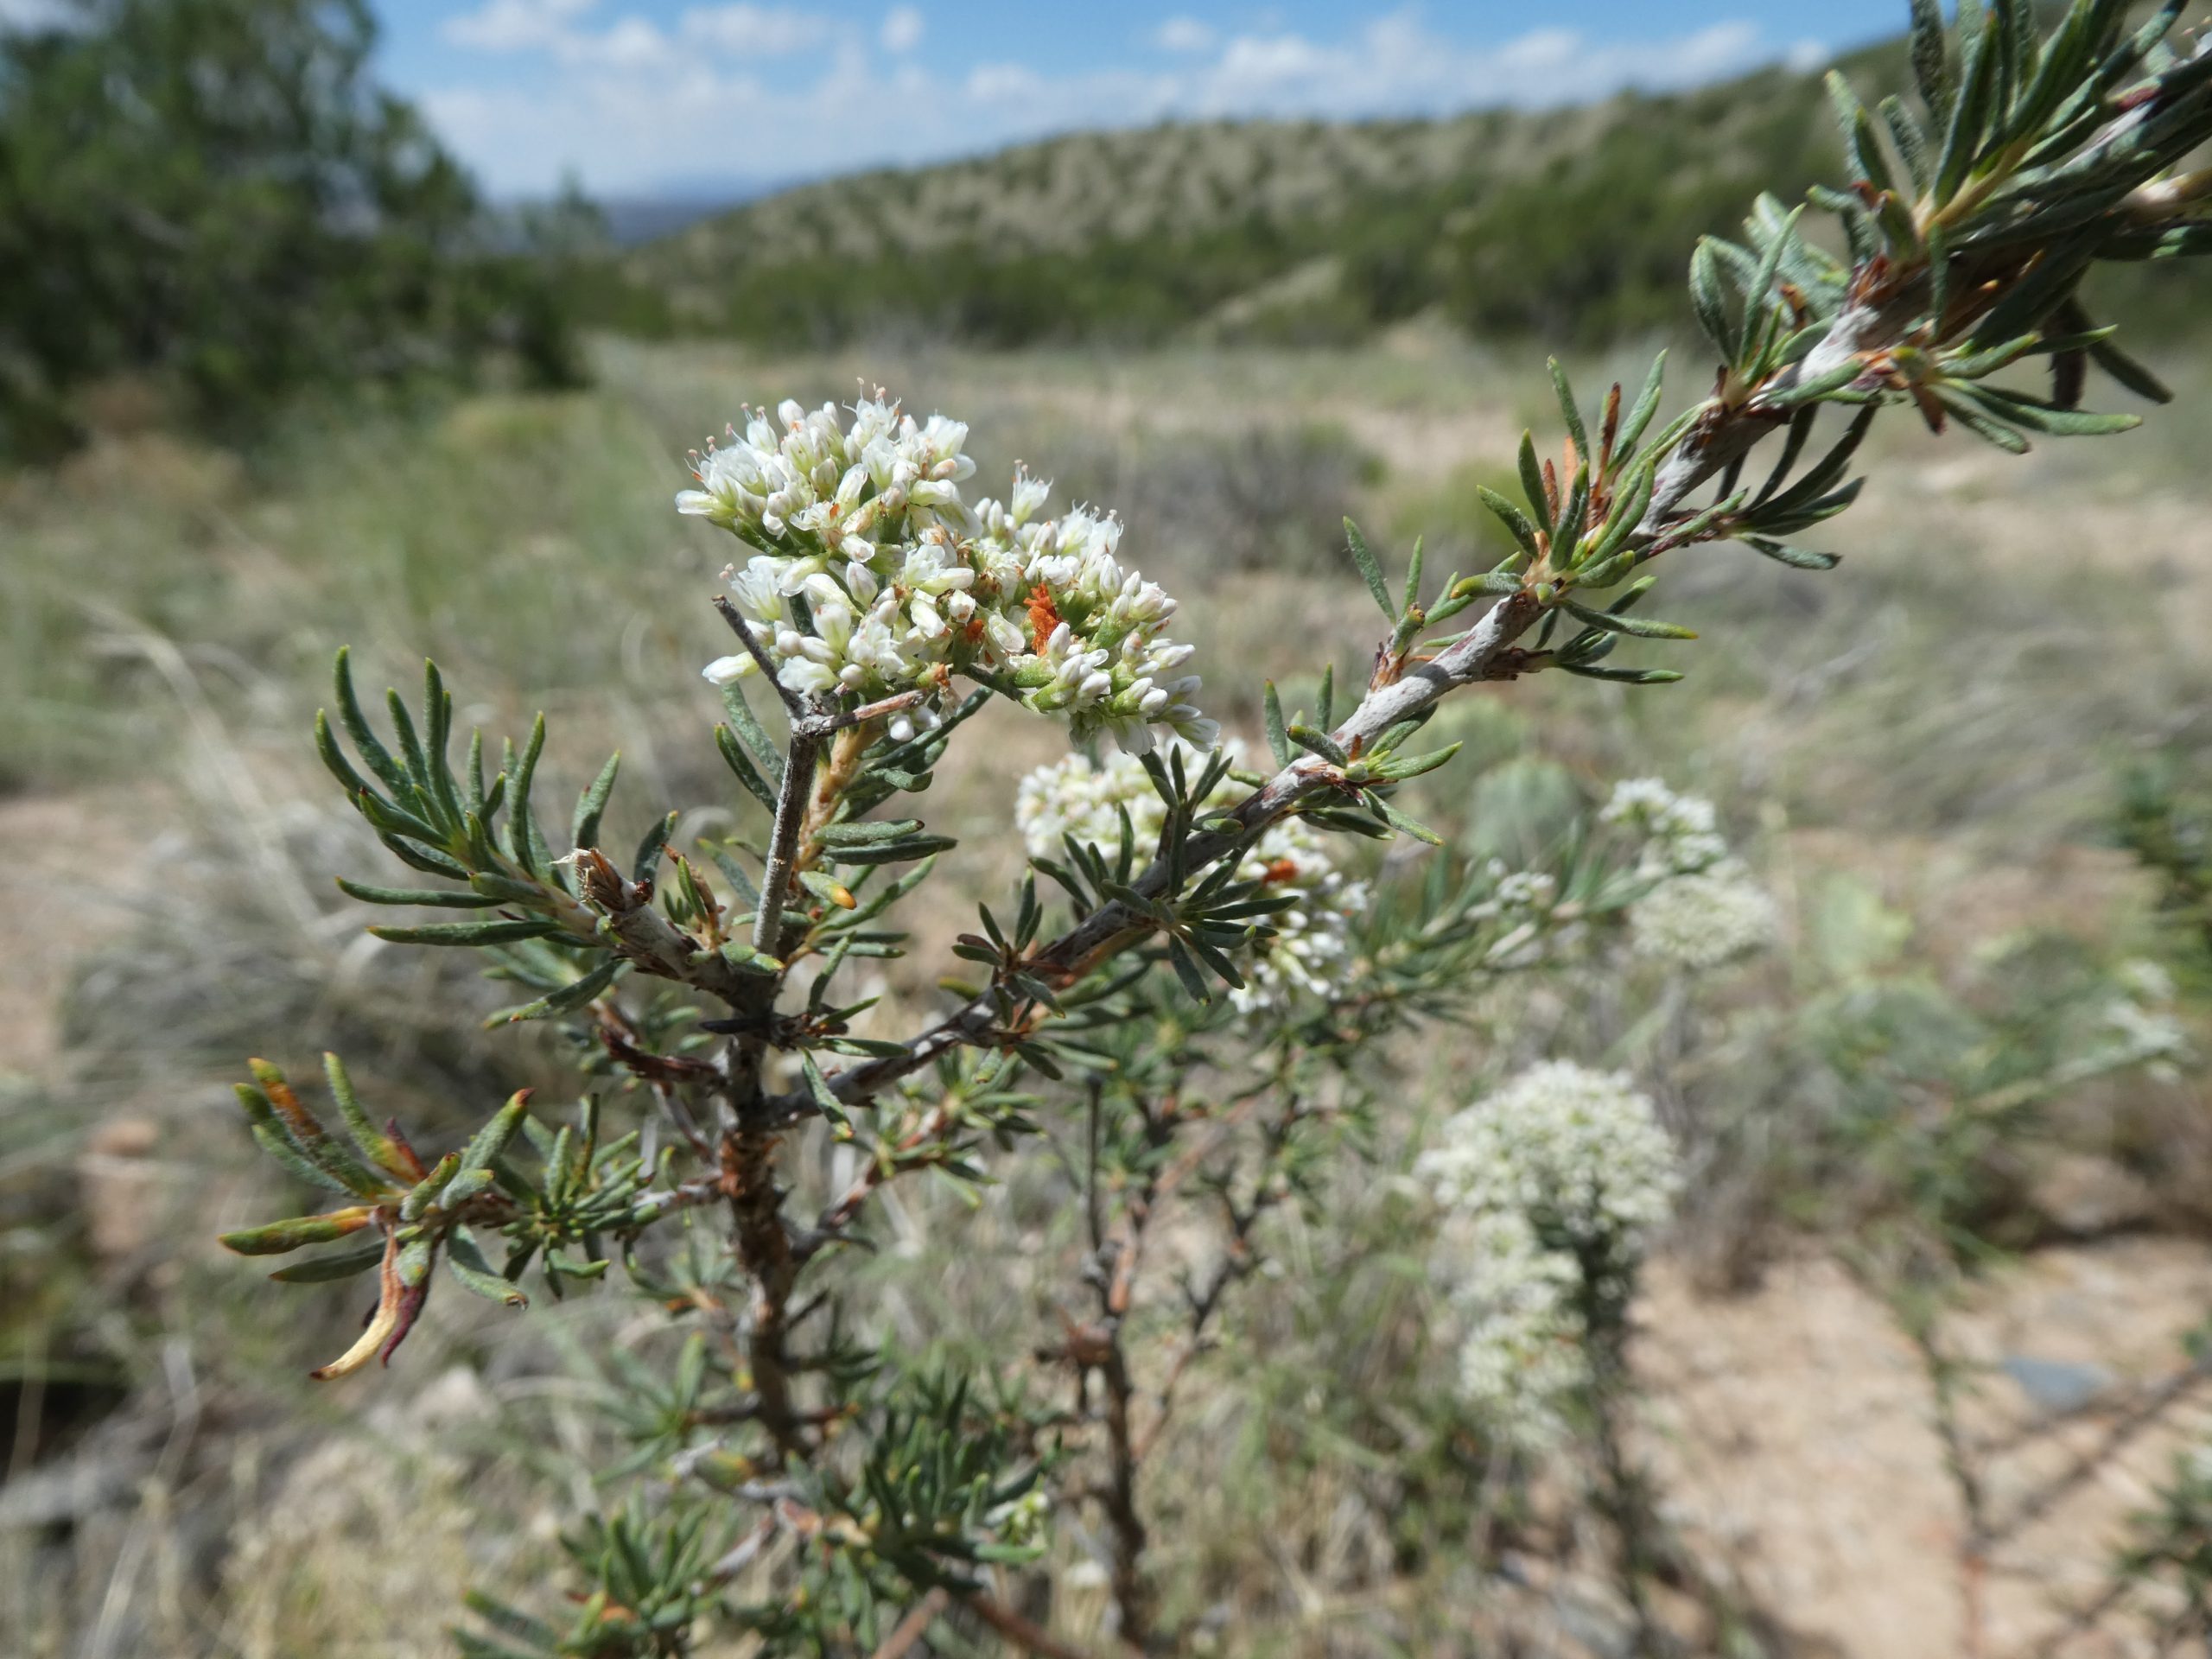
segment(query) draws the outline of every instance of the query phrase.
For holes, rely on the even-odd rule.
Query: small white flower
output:
[[[1059,1584],[1069,1590],[1094,1591],[1106,1588],[1110,1582],[1110,1575],[1107,1568],[1096,1560],[1086,1557],[1071,1564],[1059,1574]]]
[[[2184,1054],[2189,1048],[2186,1034],[2171,1015],[2126,998],[2115,999],[2105,1010],[2106,1023],[2121,1048],[2142,1060],[2173,1059]]]
[[[2114,977],[2123,988],[2140,1001],[2155,1006],[2171,1004],[2177,993],[2172,975],[2161,964],[2147,958],[2135,958],[2121,963],[2114,971]]]

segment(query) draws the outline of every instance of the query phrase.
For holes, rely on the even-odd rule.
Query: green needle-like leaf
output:
[[[1399,618],[1379,564],[1357,527],[1351,519],[1346,518],[1343,522],[1350,553],[1370,591],[1387,620],[1395,623]]]

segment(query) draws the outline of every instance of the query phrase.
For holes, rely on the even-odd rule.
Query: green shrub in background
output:
[[[565,385],[581,372],[556,260],[538,259],[490,219],[472,184],[409,105],[376,88],[365,72],[374,28],[365,0],[77,0],[56,26],[0,33],[0,452],[37,454],[67,446],[82,429],[81,392],[114,377],[143,378],[181,398],[196,424],[247,430],[283,398],[305,390],[465,375],[494,353],[512,359],[531,384]]]

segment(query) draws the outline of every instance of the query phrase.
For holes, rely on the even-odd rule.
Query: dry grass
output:
[[[528,1582],[605,1429],[584,1401],[593,1344],[658,1343],[611,1299],[520,1319],[442,1302],[395,1372],[318,1394],[292,1379],[357,1308],[255,1280],[204,1243],[266,1198],[219,1086],[250,1049],[292,1064],[341,1043],[387,1107],[448,1133],[550,1057],[479,1043],[471,1027],[486,994],[458,967],[366,944],[327,874],[373,873],[375,850],[337,809],[304,741],[333,644],[352,639],[372,685],[434,650],[474,719],[511,731],[545,707],[556,779],[579,783],[613,746],[626,755],[617,836],[659,805],[722,800],[696,664],[722,647],[704,597],[725,549],[667,510],[681,449],[752,399],[842,396],[861,374],[972,420],[988,476],[1016,457],[1128,513],[1130,555],[1182,596],[1219,713],[1251,733],[1262,677],[1306,688],[1323,660],[1361,672],[1374,619],[1326,550],[1338,512],[1471,560],[1491,543],[1467,505],[1542,406],[1534,365],[1408,340],[1362,354],[758,359],[731,349],[609,348],[602,390],[569,398],[461,404],[426,426],[309,429],[245,467],[151,435],[115,439],[60,473],[3,486],[0,763],[22,792],[0,815],[42,972],[0,984],[16,1082],[0,1098],[3,1395],[39,1432],[0,1504],[0,1648],[34,1655],[410,1654],[432,1650],[462,1581]],[[1670,575],[1665,613],[1705,628],[1688,684],[1647,692],[1538,679],[1450,712],[1477,765],[1433,779],[1418,810],[1455,833],[1505,838],[1566,791],[1651,771],[1716,797],[1785,902],[1796,954],[1678,1022],[1686,1056],[1714,1066],[1704,1025],[1817,978],[1837,880],[1872,899],[1850,913],[1955,987],[1971,988],[1995,940],[2056,926],[2104,949],[2139,937],[2140,886],[2095,849],[2115,762],[2146,741],[2205,740],[2212,537],[2184,416],[2131,439],[2001,463],[1953,438],[1931,449],[1893,422],[1866,504],[1831,542],[1848,558],[1827,578],[1787,574],[1725,548]],[[1201,1376],[1155,1484],[1165,1602],[1228,1652],[1452,1652],[1516,1595],[1556,1624],[1591,1580],[1503,1592],[1473,1563],[1497,1493],[1459,1460],[1425,1344],[1431,1301],[1394,1173],[1471,1073],[1573,1033],[1630,1041],[1662,988],[1625,982],[1547,985],[1513,1006],[1513,1027],[1446,1033],[1421,1056],[1372,1166],[1350,1163],[1322,1215],[1288,1220],[1271,1241],[1284,1271],[1258,1282]],[[1075,1226],[1057,1175],[1031,1167],[968,1205],[933,1192],[889,1212],[887,1251],[852,1273],[901,1347],[1026,1348],[1067,1287]],[[1007,710],[948,757],[925,815],[962,839],[954,885],[988,894],[1007,881],[1007,779],[1054,752],[1053,734]],[[1732,1117],[1700,1131],[1733,1147],[1708,1254],[1770,1248],[1791,1160],[1747,1154],[1792,1127]],[[887,1027],[928,1001],[944,924],[925,918],[914,959],[891,965]],[[109,1483],[30,1527],[6,1523],[9,1502],[65,1468]],[[2138,1116],[2177,1139],[2203,1109],[2190,1093]],[[1528,1522],[1522,1547],[1571,1562],[1589,1542]],[[1059,1616],[1079,1636],[1103,1614],[1071,1586]],[[2212,374],[2189,362],[2177,374],[2199,407]],[[826,1146],[802,1160],[811,1180],[836,1173]]]

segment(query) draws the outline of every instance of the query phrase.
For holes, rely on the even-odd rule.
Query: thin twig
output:
[[[2029,1659],[2053,1659],[2072,1642],[2089,1633],[2136,1587],[2133,1580],[2115,1576],[2094,1599],[2069,1613],[2064,1624],[2042,1639]]]
[[[926,695],[925,689],[918,688],[886,697],[856,709],[814,718],[827,721],[827,730],[835,731],[858,725],[918,705]]]
[[[1452,689],[1515,673],[1512,644],[1538,620],[1542,608],[1533,596],[1516,594],[1499,601],[1460,640],[1431,661],[1416,664],[1399,681],[1372,690],[1331,736],[1346,753],[1359,753],[1394,727],[1425,710]],[[1144,898],[1156,898],[1167,891],[1173,868],[1188,878],[1249,845],[1249,842],[1307,799],[1341,788],[1342,768],[1309,753],[1289,764],[1225,815],[1231,827],[1196,831],[1185,838],[1179,859],[1156,858],[1130,885]],[[977,1040],[998,1027],[999,1011],[995,994],[988,991],[908,1044],[906,1053],[844,1068],[830,1081],[839,1099],[849,1103],[866,1100],[887,1084],[922,1069],[950,1049]],[[1149,935],[1155,924],[1135,908],[1118,900],[1108,903],[1028,959],[1028,971],[1056,988],[1073,983],[1105,960]],[[814,1112],[810,1096],[777,1101],[778,1116],[797,1120]]]
[[[1758,396],[1741,404],[1711,401],[1656,467],[1651,498],[1626,544],[1650,557],[1677,546],[1684,503],[1702,486],[1721,474],[1791,417],[1783,397],[1796,386],[1896,344],[1918,319],[1918,296],[1889,287],[1848,304],[1806,359],[1779,370]],[[1402,677],[1374,685],[1330,739],[1348,754],[1357,755],[1389,729],[1421,714],[1453,690],[1480,682],[1512,678],[1538,664],[1516,643],[1546,612],[1535,594],[1524,591],[1502,598],[1465,633],[1432,660],[1410,664]],[[1187,835],[1174,858],[1156,858],[1131,885],[1146,899],[1163,895],[1178,873],[1185,880],[1245,847],[1264,830],[1311,798],[1344,787],[1341,767],[1310,753],[1290,763],[1227,814],[1230,827]],[[987,1040],[999,1020],[996,992],[989,990],[908,1043],[906,1053],[846,1068],[830,1081],[841,1103],[856,1104],[957,1046]],[[1118,899],[1103,906],[1027,962],[1027,971],[1055,988],[1065,988],[1154,930],[1155,922],[1137,907]],[[811,1100],[798,1096],[776,1104],[793,1120],[812,1114]]]
[[[981,1592],[969,1592],[962,1596],[963,1604],[1000,1635],[1031,1653],[1045,1656],[1045,1659],[1096,1659],[1090,1651],[1062,1641],[1027,1618]]]
[[[1240,1207],[1229,1194],[1223,1195],[1230,1225],[1222,1259],[1203,1289],[1186,1294],[1189,1313],[1188,1327],[1154,1395],[1154,1414],[1134,1445],[1136,1458],[1147,1459],[1166,1429],[1173,1412],[1175,1394],[1191,1363],[1205,1348],[1207,1331],[1224,1302],[1230,1287],[1249,1275],[1256,1265],[1250,1238],[1260,1219],[1275,1207],[1284,1195],[1275,1191],[1274,1179],[1282,1154],[1298,1125],[1307,1116],[1300,1099],[1294,1094],[1282,1112],[1267,1128],[1258,1175],[1249,1203]]]
[[[2005,1430],[1973,1442],[1971,1450],[1985,1460],[2018,1451],[2041,1441],[2075,1424],[2115,1417],[2132,1411],[2176,1379],[2169,1376],[2150,1385],[2122,1390],[2105,1389],[2063,1408],[2041,1414]],[[2179,1376],[2200,1371],[2204,1368],[2193,1366]]]
[[[825,711],[810,708],[805,698],[780,682],[776,666],[748,623],[727,597],[715,595],[713,603],[741,642],[791,717],[794,732],[803,728],[820,737],[918,704],[928,693],[925,687],[898,693],[849,711]]]
[[[2151,1390],[2131,1409],[2115,1420],[2091,1447],[2080,1455],[2067,1469],[2024,1497],[2002,1522],[1990,1529],[1987,1538],[1992,1545],[2012,1537],[2046,1514],[2069,1494],[2091,1479],[2107,1461],[2158,1421],[2164,1414],[2212,1376],[2212,1366],[2199,1364],[2175,1374]]]
[[[875,1649],[871,1659],[901,1659],[924,1637],[930,1627],[950,1603],[949,1592],[940,1587],[931,1590],[901,1620],[887,1638]]]
[[[873,1161],[855,1178],[840,1198],[820,1212],[812,1232],[801,1247],[804,1254],[811,1255],[842,1234],[874,1193],[900,1171],[879,1161]],[[950,1098],[938,1103],[896,1142],[897,1154],[910,1154],[927,1143],[943,1138],[957,1125]]]
[[[783,684],[778,676],[778,669],[744,618],[727,597],[717,594],[712,602],[737,636],[789,713],[796,719],[805,717],[810,712],[801,695]]]
[[[767,955],[777,956],[781,941],[782,919],[811,791],[821,738],[811,732],[795,728],[790,741],[771,842],[766,860],[753,938],[754,950]]]

